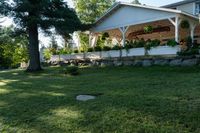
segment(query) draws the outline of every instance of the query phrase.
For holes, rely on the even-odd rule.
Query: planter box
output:
[[[101,54],[100,52],[89,52],[87,53],[86,54],[86,58],[89,59],[100,59],[101,57],[100,58]]]
[[[120,50],[110,50],[112,51],[108,51],[108,57],[106,58],[113,58],[120,57]]]
[[[148,52],[150,56],[151,55],[176,55],[179,50],[180,52],[180,47],[178,46],[173,47],[165,46],[157,46],[159,47],[151,48],[152,49]]]
[[[85,58],[90,59],[95,59],[112,58],[116,58],[120,57],[120,50],[111,50],[111,51],[93,52],[91,52],[85,53]],[[157,46],[159,47],[151,48],[152,49],[148,52],[150,56],[151,55],[176,55],[179,50],[180,52],[180,47],[178,46],[173,47],[165,46]],[[124,49],[122,51],[122,57],[140,56],[144,56],[145,54],[145,49],[143,48],[131,48],[133,49],[129,49],[128,51]],[[62,55],[60,55],[60,61],[68,60],[73,59],[84,59],[84,54],[82,53],[80,54]],[[51,61],[59,61],[59,55],[54,55],[51,57]]]
[[[127,51],[126,49],[124,53],[123,51],[123,57],[129,56],[127,57],[134,56],[144,56],[145,54],[145,49],[143,48],[134,48],[130,49]]]

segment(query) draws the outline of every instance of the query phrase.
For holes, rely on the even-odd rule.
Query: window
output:
[[[200,3],[196,3],[195,11],[195,15],[196,15],[200,14]]]

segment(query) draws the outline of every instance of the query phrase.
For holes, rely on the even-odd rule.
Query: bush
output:
[[[74,53],[79,53],[79,50],[74,50]]]
[[[153,31],[153,27],[149,25],[150,26],[145,26],[144,28],[144,32],[147,33],[152,33]]]
[[[178,44],[175,40],[168,40],[167,45],[167,46],[174,47]]]
[[[127,44],[123,47],[127,50],[133,48],[133,46],[129,44]]]
[[[145,47],[146,42],[144,41],[146,40],[142,39],[138,41],[135,41],[135,45],[134,43],[136,49],[137,48]]]
[[[190,28],[190,24],[189,24],[188,20],[185,20],[181,21],[181,22],[180,26],[181,24],[181,28],[186,29]]]
[[[177,55],[182,56],[187,56],[198,55],[199,53],[199,49],[194,48],[196,49],[193,48],[185,51],[177,52]]]
[[[109,33],[105,32],[104,34],[103,32],[102,39],[102,40],[106,40],[106,38],[109,38]]]
[[[111,49],[114,50],[120,50],[121,48],[121,46],[116,45]]]
[[[94,46],[94,51],[102,51],[102,48],[100,46],[96,46],[95,48]]]
[[[157,39],[153,40],[152,39],[151,47],[155,47],[160,46],[161,41]]]
[[[104,46],[103,49],[103,51],[110,51],[112,49],[108,46]]]
[[[93,52],[95,50],[92,48],[88,48],[87,52],[88,51],[89,52]]]
[[[45,49],[43,53],[44,54],[44,58],[46,61],[50,60],[51,56],[53,55],[50,49]]]
[[[79,71],[78,67],[76,66],[67,66],[69,67],[65,67],[64,70],[63,68],[64,74],[68,75],[72,75],[75,76],[80,74]]]

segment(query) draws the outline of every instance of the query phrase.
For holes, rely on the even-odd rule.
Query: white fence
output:
[[[109,58],[113,58],[120,57],[120,50],[113,50],[109,51],[93,52],[91,52],[78,54],[60,55],[55,55],[51,57],[51,61],[61,61],[73,59],[98,59]],[[150,55],[176,55],[179,50],[180,52],[180,47],[178,46],[173,47],[165,46],[157,46],[159,47],[151,48],[152,49],[148,51],[149,56]],[[123,49],[122,52],[122,57],[127,57],[140,56],[144,56],[145,54],[145,49],[143,48],[134,48],[127,50]]]

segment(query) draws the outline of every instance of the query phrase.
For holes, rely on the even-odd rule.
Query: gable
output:
[[[114,29],[125,26],[140,24],[154,21],[161,20],[169,18],[175,17],[176,14],[172,12],[163,11],[159,10],[144,8],[132,6],[126,6],[124,5],[119,8],[100,22],[97,23],[92,29],[92,31],[97,32]]]

